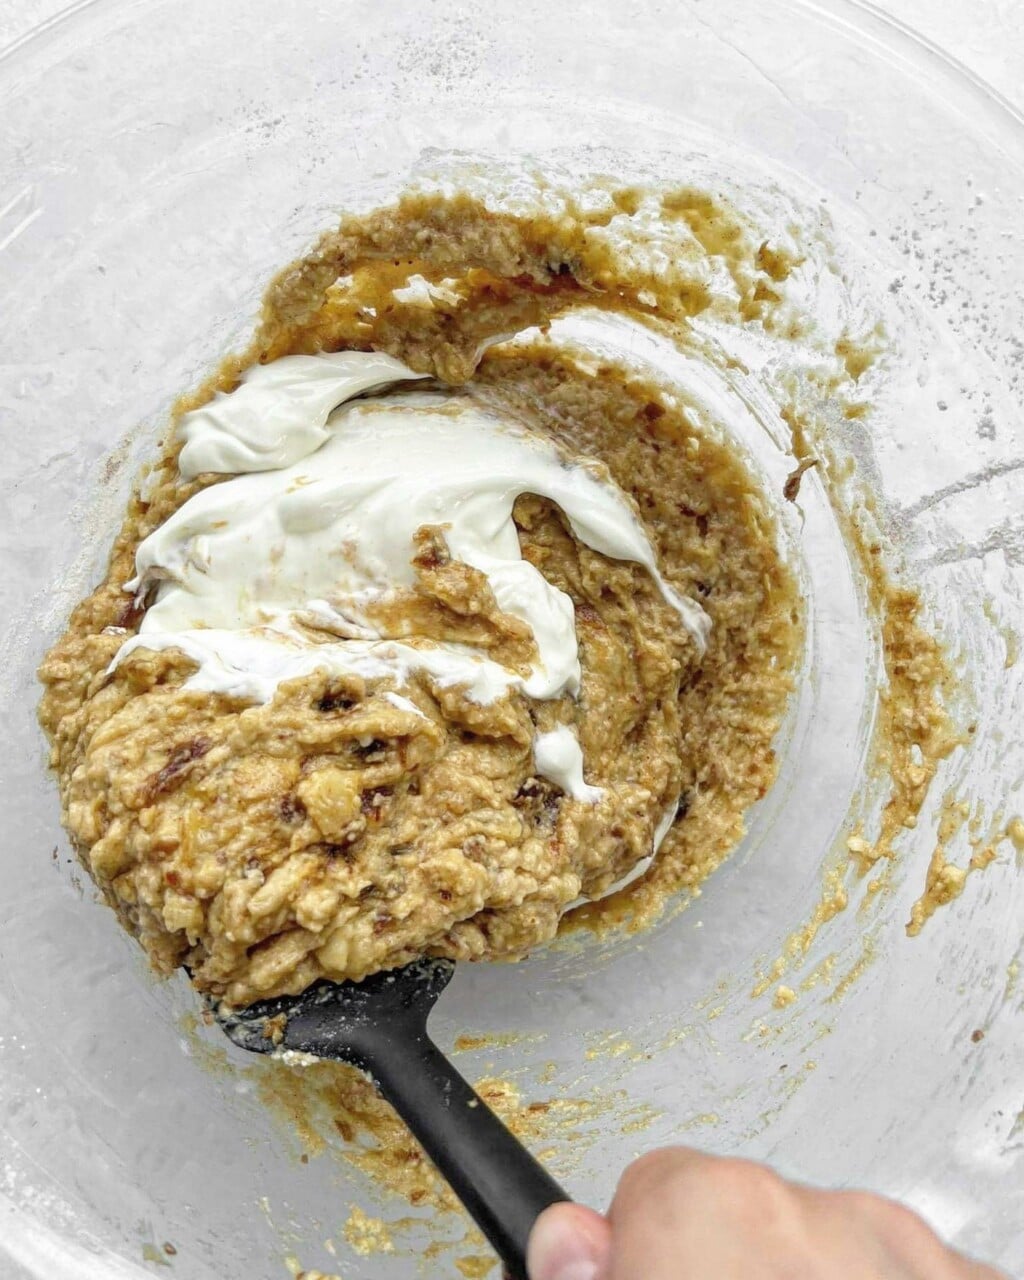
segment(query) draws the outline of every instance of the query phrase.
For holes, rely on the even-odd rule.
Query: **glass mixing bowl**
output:
[[[160,985],[71,862],[35,716],[35,664],[101,565],[123,501],[172,398],[247,330],[268,273],[300,252],[341,210],[386,198],[428,147],[544,157],[589,147],[658,153],[667,177],[684,176],[691,151],[743,158],[822,198],[879,283],[928,312],[930,332],[875,453],[877,493],[889,528],[962,677],[962,700],[976,726],[970,746],[949,757],[897,865],[893,890],[860,907],[865,888],[848,872],[851,901],[784,977],[800,998],[780,1010],[758,980],[822,897],[822,868],[845,842],[851,805],[874,785],[863,769],[877,682],[877,654],[846,559],[821,518],[805,543],[810,582],[835,577],[842,609],[812,598],[809,662],[786,736],[782,774],[739,849],[693,904],[645,935],[557,947],[515,967],[463,967],[435,1015],[441,1045],[469,1032],[461,1069],[511,1079],[524,1099],[553,1100],[563,1119],[538,1144],[576,1197],[600,1206],[634,1153],[672,1139],[771,1160],[789,1174],[833,1185],[865,1185],[906,1199],[955,1243],[1012,1268],[1024,1266],[1024,1058],[1018,973],[1024,928],[1024,879],[1012,844],[913,940],[903,930],[933,849],[942,794],[965,795],[973,808],[948,856],[965,863],[970,832],[1021,814],[1023,679],[1016,648],[1024,611],[1024,435],[1020,407],[1024,134],[1017,116],[948,58],[851,0],[510,3],[278,3],[274,0],[100,0],[75,6],[0,59],[0,419],[4,454],[2,707],[3,846],[0,898],[0,1254],[4,1276],[93,1280],[175,1272],[192,1280],[269,1279],[307,1268],[369,1278],[422,1275],[417,1249],[440,1225],[396,1228],[394,1252],[362,1258],[343,1239],[352,1204],[390,1220],[410,1213],[352,1170],[333,1148],[303,1164],[296,1134],[262,1107],[256,1066],[189,1019],[196,1003],[183,981]],[[456,1275],[454,1254],[439,1254],[430,1273]]]

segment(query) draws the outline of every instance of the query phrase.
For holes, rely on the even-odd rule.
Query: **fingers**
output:
[[[666,1148],[643,1157],[628,1168],[619,1184],[609,1215],[613,1234],[608,1280],[722,1280],[759,1275],[758,1261],[767,1255],[776,1261],[780,1275],[798,1264],[806,1231],[800,1201],[794,1188],[764,1166],[745,1161],[711,1157],[686,1148]]]
[[[763,1165],[743,1160],[713,1157],[680,1146],[654,1151],[631,1164],[621,1178],[607,1218],[576,1205],[557,1205],[541,1214],[530,1240],[529,1267],[530,1280],[793,1280],[1006,1280],[998,1272],[948,1249],[920,1217],[902,1205],[868,1192],[830,1192],[790,1183]]]
[[[602,1275],[610,1246],[611,1228],[607,1220],[595,1211],[576,1204],[554,1204],[540,1215],[530,1235],[527,1261],[530,1280],[598,1280]]]

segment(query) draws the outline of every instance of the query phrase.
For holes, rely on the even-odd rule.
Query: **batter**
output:
[[[43,666],[42,722],[51,740],[67,828],[87,868],[162,974],[186,964],[199,988],[236,1004],[300,990],[319,977],[355,978],[429,954],[464,959],[516,959],[554,936],[569,909],[644,867],[659,847],[662,889],[698,884],[742,835],[744,813],[774,779],[773,736],[784,711],[801,642],[800,603],[765,500],[740,452],[648,376],[547,333],[553,318],[594,307],[694,342],[690,318],[731,307],[746,321],[763,313],[791,265],[730,210],[684,190],[657,198],[676,245],[660,268],[607,235],[610,222],[635,219],[642,197],[603,185],[581,206],[500,216],[467,193],[410,196],[396,206],[345,223],[272,283],[253,345],[177,408],[165,453],[130,505],[103,584],[81,604]]]

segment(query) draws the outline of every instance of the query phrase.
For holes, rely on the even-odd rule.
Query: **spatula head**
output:
[[[377,1052],[398,1034],[405,1038],[423,1033],[428,1014],[453,975],[454,963],[448,960],[426,958],[399,969],[378,973],[358,982],[317,982],[300,994],[261,1001],[238,1010],[212,1001],[210,1006],[220,1027],[237,1046],[249,1051],[267,1054],[289,1051],[361,1064],[373,1052]]]

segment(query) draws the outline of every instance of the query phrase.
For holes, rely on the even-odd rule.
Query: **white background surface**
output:
[[[1000,92],[1020,110],[1024,110],[1024,3],[1018,0],[882,0],[873,7],[919,32]],[[54,20],[64,13],[88,7],[96,0],[81,0],[69,6],[59,0],[0,0],[0,52],[40,24]]]

